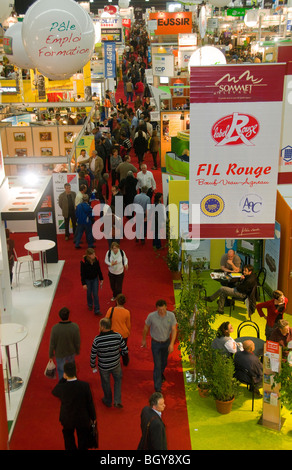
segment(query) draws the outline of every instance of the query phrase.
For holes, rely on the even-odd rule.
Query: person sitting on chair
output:
[[[266,339],[269,340],[271,334],[276,327],[279,320],[283,318],[283,313],[285,312],[288,301],[284,294],[279,289],[273,292],[272,299],[268,301],[257,304],[256,307],[260,317],[264,317],[267,321],[266,325],[265,330]],[[263,311],[263,309],[266,309],[266,315]]]
[[[246,265],[243,269],[243,274],[241,277],[239,282],[234,287],[222,286],[213,294],[204,298],[207,302],[212,302],[219,297],[218,304],[218,314],[224,314],[224,310],[225,300],[227,296],[231,297],[235,299],[244,301],[248,297],[250,296],[253,290],[257,285],[257,279],[256,275],[253,271],[253,265]]]
[[[285,359],[288,357],[289,352],[288,347],[288,342],[289,344],[292,340],[292,329],[289,325],[289,322],[285,320],[282,319],[278,321],[277,326],[273,331],[270,337],[270,341],[278,342],[281,347],[282,345],[282,358]]]
[[[233,338],[229,335],[234,331],[231,323],[227,321],[222,323],[218,329],[216,334],[216,338],[213,340],[211,345],[212,349],[218,350],[227,355],[231,356],[238,351],[242,351],[243,349],[242,343],[238,342],[239,343],[235,342]]]
[[[240,257],[236,254],[234,250],[231,249],[221,257],[220,266],[221,266],[221,270],[227,273],[233,272],[236,273],[240,272],[241,265],[241,261]]]
[[[234,357],[235,375],[237,380],[245,382],[249,378],[246,374],[243,369],[246,369],[253,379],[254,385],[254,393],[259,397],[263,396],[259,393],[259,388],[262,388],[263,376],[263,366],[258,357],[254,354],[255,346],[254,342],[251,340],[247,340],[243,342],[243,351],[237,351]]]

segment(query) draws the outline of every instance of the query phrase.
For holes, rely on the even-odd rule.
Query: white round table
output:
[[[23,380],[19,377],[12,376],[11,363],[10,346],[15,344],[16,348],[16,356],[19,370],[18,343],[24,339],[27,335],[28,331],[26,327],[20,324],[12,323],[5,323],[0,325],[0,343],[5,349],[7,359],[8,375],[8,386],[10,391],[14,391],[20,388],[23,384]]]
[[[40,280],[34,281],[34,286],[37,287],[44,287],[48,286],[52,284],[52,281],[48,279],[45,279],[44,274],[44,267],[45,263],[44,258],[44,253],[48,250],[54,248],[56,244],[54,241],[44,239],[40,239],[38,240],[34,240],[29,242],[25,244],[24,248],[28,251],[33,252],[38,252],[39,254],[40,270],[41,275],[40,276]]]

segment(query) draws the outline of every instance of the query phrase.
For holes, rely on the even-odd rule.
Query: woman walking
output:
[[[88,248],[80,264],[81,282],[84,289],[87,293],[87,301],[88,309],[91,310],[94,308],[94,315],[101,315],[100,308],[98,293],[99,283],[101,287],[103,283],[103,277],[99,262],[96,257],[95,252],[93,248]]]
[[[120,249],[120,244],[114,241],[111,245],[111,249],[107,251],[105,258],[105,262],[108,266],[108,273],[110,284],[112,290],[113,296],[111,302],[115,300],[118,294],[122,293],[122,288],[124,276],[124,270],[128,270],[128,260],[124,251]]]

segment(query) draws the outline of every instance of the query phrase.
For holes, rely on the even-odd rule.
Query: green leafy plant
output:
[[[214,350],[213,355],[212,375],[211,380],[211,386],[210,391],[212,396],[216,399],[222,401],[228,401],[234,398],[238,391],[238,381],[234,377],[234,373],[235,369],[234,366],[233,359],[223,354],[219,350]]]
[[[280,389],[280,396],[282,404],[292,413],[292,368],[288,362],[282,362],[281,369],[280,373],[275,373],[273,382],[272,389],[274,388],[276,384],[280,384],[281,388]]]
[[[170,239],[168,243],[168,249],[166,261],[170,271],[175,272],[179,271],[179,263],[180,259],[179,250],[179,241],[176,239]]]
[[[212,353],[211,344],[216,334],[212,326],[215,319],[215,314],[214,309],[207,307],[203,299],[204,293],[204,286],[198,271],[193,271],[189,269],[187,274],[183,274],[182,279],[182,290],[179,304],[176,309],[176,315],[178,323],[178,332],[180,343],[180,348],[183,348],[185,352],[189,357],[194,366],[195,374],[195,380],[201,388],[208,388],[211,379],[212,367]]]

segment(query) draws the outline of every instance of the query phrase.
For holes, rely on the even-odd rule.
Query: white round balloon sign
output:
[[[72,0],[38,0],[28,9],[23,21],[22,32],[22,38],[25,50],[37,69],[44,75],[53,80],[66,79],[70,77],[84,66],[90,59],[94,50],[95,40],[95,34],[94,25],[88,13],[78,4]]]
[[[18,22],[10,26],[5,33],[3,41],[4,52],[7,57],[11,63],[18,67],[24,69],[35,68],[31,60],[28,56],[24,47],[22,39],[22,23]]]

